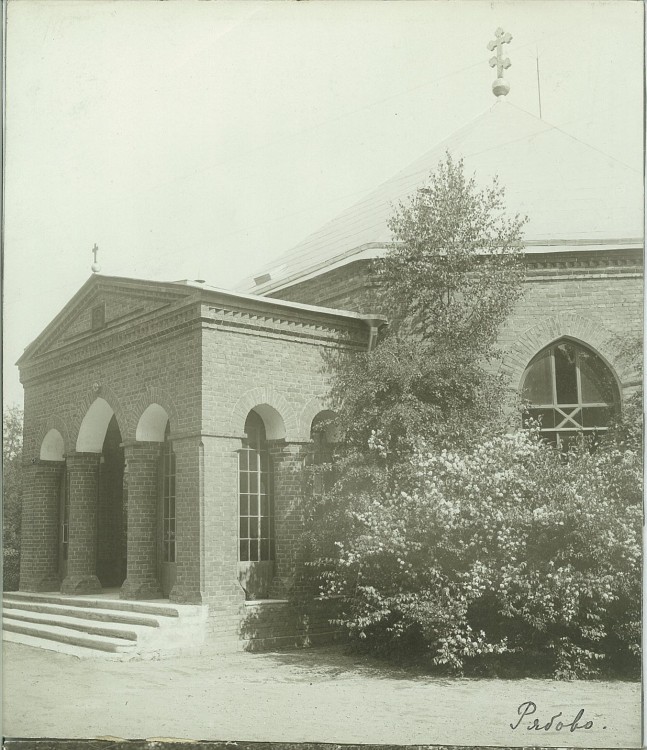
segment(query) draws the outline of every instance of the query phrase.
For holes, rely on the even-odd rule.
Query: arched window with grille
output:
[[[264,422],[258,413],[252,410],[248,415],[245,425],[245,438],[239,454],[239,494],[240,510],[239,524],[240,562],[267,561],[274,559],[274,545],[272,515],[271,461]]]
[[[562,450],[568,449],[570,441],[577,435],[582,433],[594,435],[607,430],[610,423],[618,411],[620,402],[618,389],[613,373],[603,360],[591,350],[568,339],[563,339],[547,347],[534,357],[526,369],[522,381],[522,396],[528,407],[524,414],[524,423],[529,419],[539,420],[542,436]]]

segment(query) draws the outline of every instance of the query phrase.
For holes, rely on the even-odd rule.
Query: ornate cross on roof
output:
[[[509,85],[503,78],[503,71],[511,66],[509,58],[502,58],[502,50],[503,44],[509,43],[512,39],[512,35],[499,27],[495,32],[495,39],[489,42],[487,46],[490,51],[496,50],[496,55],[489,60],[489,66],[497,68],[497,78],[493,85],[493,92],[497,97],[506,95],[509,91]]]

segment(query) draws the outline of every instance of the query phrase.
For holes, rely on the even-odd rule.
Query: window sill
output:
[[[279,605],[289,604],[289,599],[256,599],[254,600],[245,600],[244,604],[247,607],[257,607]]]

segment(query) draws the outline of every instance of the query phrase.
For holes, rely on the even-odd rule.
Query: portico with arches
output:
[[[207,630],[218,640],[236,640],[246,603],[285,600],[293,585],[293,568],[301,524],[304,463],[313,450],[312,424],[326,409],[327,380],[322,355],[332,350],[365,350],[372,326],[360,315],[271,300],[254,300],[187,283],[164,284],[94,276],[19,360],[25,391],[25,494],[20,590],[24,592],[56,592],[68,596],[111,596],[134,602],[167,600],[176,605],[198,605],[209,609]],[[99,306],[104,310],[102,326],[93,326],[92,310]]]

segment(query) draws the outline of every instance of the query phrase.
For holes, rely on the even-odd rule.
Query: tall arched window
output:
[[[174,563],[176,559],[176,507],[175,484],[176,473],[175,456],[170,438],[170,422],[167,422],[161,456],[162,492],[162,563]]]
[[[542,350],[531,362],[525,371],[522,383],[522,398],[530,404],[525,414],[525,419],[532,418],[540,421],[542,435],[561,449],[567,449],[571,439],[579,433],[598,433],[606,430],[619,405],[619,396],[613,375],[608,367],[598,356],[588,349],[569,340],[561,340]]]
[[[240,548],[240,562],[273,560],[274,548],[272,521],[271,470],[270,457],[263,420],[255,411],[250,411],[245,424],[245,437],[239,456]]]

